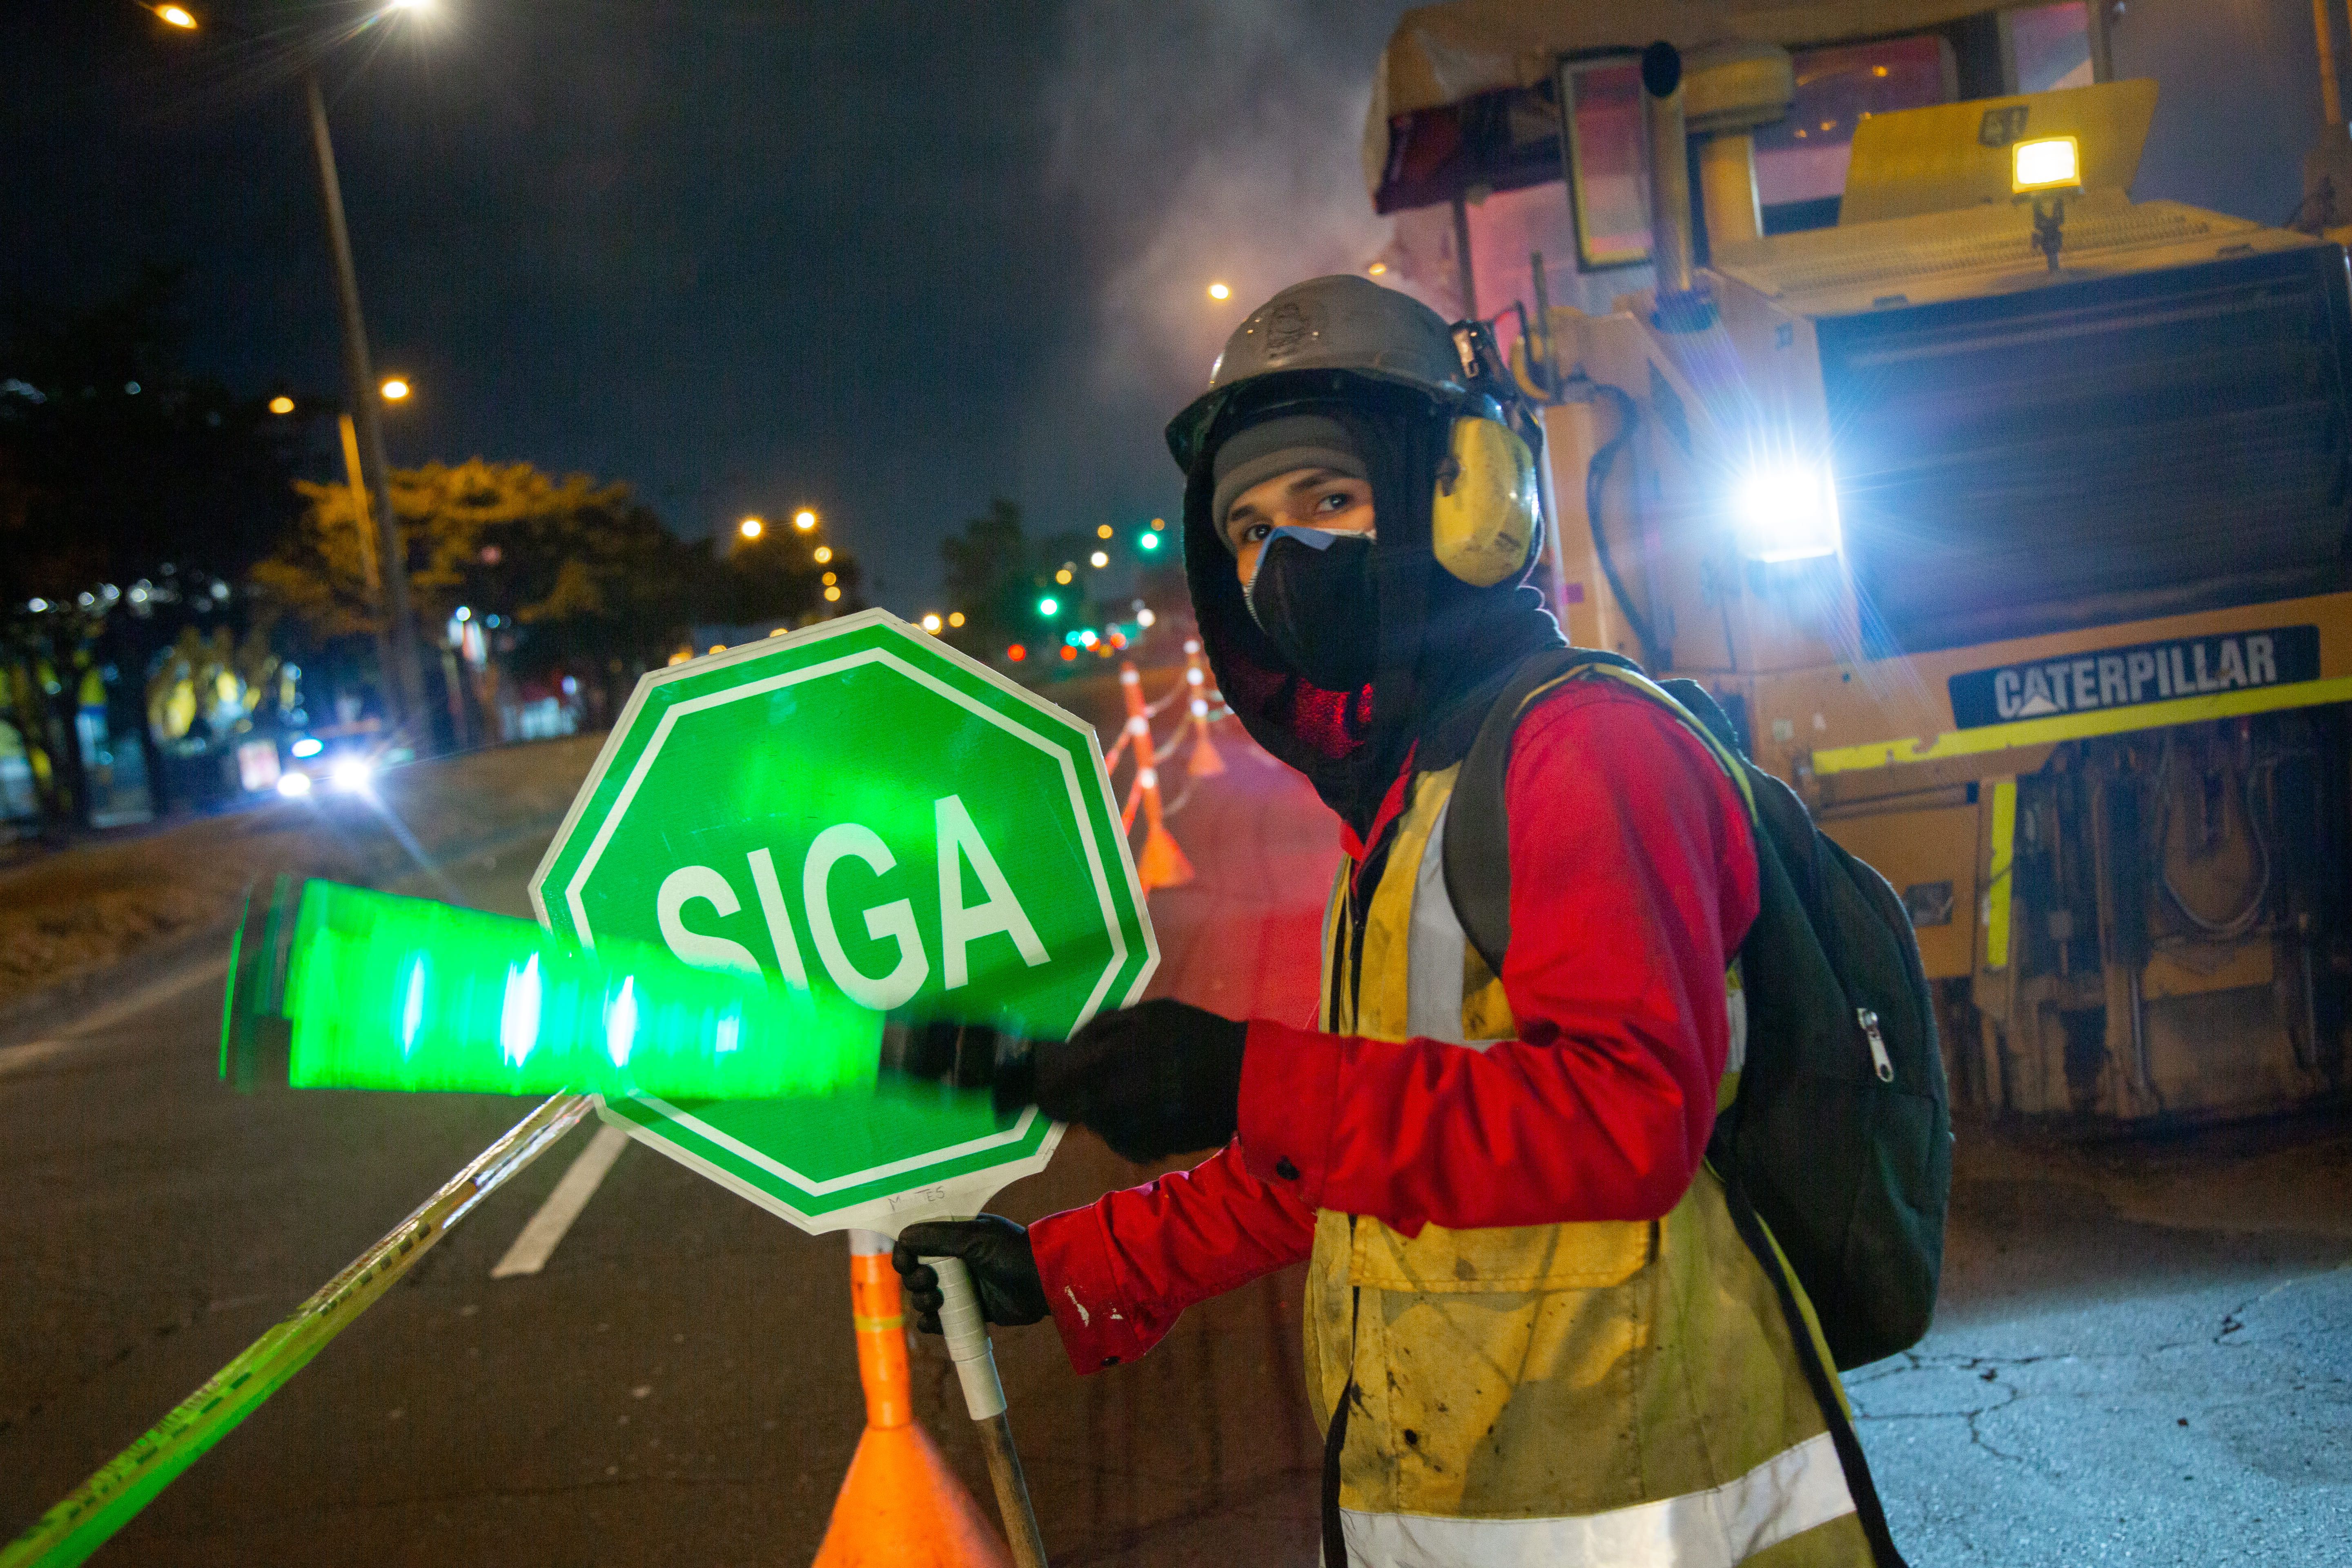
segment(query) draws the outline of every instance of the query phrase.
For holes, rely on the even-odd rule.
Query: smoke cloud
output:
[[[1069,328],[1024,424],[1023,493],[1045,528],[1129,522],[1175,507],[1181,483],[1160,437],[1168,417],[1202,389],[1224,337],[1265,298],[1301,278],[1365,268],[1389,242],[1390,222],[1373,216],[1360,169],[1360,142],[1379,55],[1403,5],[1246,0],[1114,0],[1074,5],[1065,16],[1045,99],[1052,135],[1045,198],[1066,208],[1052,228],[1078,236]],[[1213,281],[1230,289],[1223,302],[1208,295]]]

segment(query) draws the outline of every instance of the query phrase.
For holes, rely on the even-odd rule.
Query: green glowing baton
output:
[[[304,889],[287,960],[282,1011],[292,1026],[289,1080],[292,1087],[541,1094],[560,1091],[701,1100],[762,1100],[873,1090],[884,1019],[844,999],[743,973],[694,967],[655,945],[610,938],[591,952],[524,921],[314,880]]]

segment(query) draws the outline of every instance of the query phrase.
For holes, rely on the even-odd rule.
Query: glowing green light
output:
[[[1037,605],[1038,612],[1041,616],[1050,618],[1057,615],[1060,607],[1058,601],[1055,597],[1048,595],[1040,598]]]
[[[880,1016],[833,996],[751,975],[689,966],[660,946],[609,939],[593,952],[558,940],[530,922],[313,880],[302,894],[284,1007],[293,1025],[289,1079],[292,1086],[543,1094],[569,1089],[616,1096],[741,1100],[828,1094],[871,1087],[876,1077]]]
[[[1160,536],[1153,532],[1146,532],[1139,537],[1139,548],[1147,552],[1156,552],[1160,546]]]
[[[422,1025],[425,984],[425,961],[421,956],[413,961],[409,968],[400,1026],[400,1037],[404,1056],[412,1052]]]
[[[538,953],[532,953],[520,972],[510,967],[502,1002],[499,1032],[500,1051],[510,1065],[519,1065],[529,1054],[538,1037],[542,994]]]

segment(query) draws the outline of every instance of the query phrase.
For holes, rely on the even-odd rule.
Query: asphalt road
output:
[[[493,1279],[492,1270],[590,1140],[581,1131],[484,1205],[366,1316],[117,1537],[100,1563],[807,1563],[861,1425],[842,1240],[808,1237],[642,1147],[626,1147],[539,1274]],[[1855,1374],[1851,1384],[1897,1534],[1915,1564],[2352,1563],[2352,1124],[2316,1121],[2086,1151],[1974,1131],[1964,1138],[1943,1316],[1919,1352]],[[0,1039],[0,1535],[31,1521],[384,1230],[525,1109],[500,1100],[230,1090],[214,1080],[217,984],[182,973],[146,995],[131,986],[37,1050]],[[1318,1441],[1298,1393],[1298,1283],[1293,1270],[1195,1311],[1143,1363],[1091,1379],[1073,1378],[1048,1327],[997,1335],[1017,1430],[1055,1563],[1311,1564]],[[1203,785],[1173,824],[1202,880],[1154,897],[1166,964],[1156,988],[1226,1009],[1306,1016],[1331,837],[1309,799],[1259,763],[1237,756],[1226,779]],[[996,1206],[1025,1219],[1146,1174],[1074,1135],[1049,1172],[1006,1191]],[[946,1361],[926,1347],[917,1363],[919,1415],[982,1500],[985,1475]],[[520,913],[529,850],[449,869],[468,900]]]

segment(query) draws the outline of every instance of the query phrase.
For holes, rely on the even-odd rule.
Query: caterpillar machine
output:
[[[1478,285],[1542,414],[1559,607],[1571,637],[1706,683],[1738,721],[1757,760],[1800,789],[1828,833],[1888,877],[1911,914],[1938,998],[1955,1103],[1990,1112],[2116,1125],[2267,1114],[2340,1094],[2352,967],[2352,325],[2344,248],[2328,238],[2130,194],[2159,84],[2102,79],[2099,6],[1875,4],[1465,4],[1408,13],[1385,60],[1366,163],[1401,237],[1381,262],[1476,310]],[[1961,83],[2015,87],[2035,68],[2060,86],[1965,97]],[[1437,85],[1399,108],[1416,68]],[[1445,98],[1446,73],[1485,87]]]

